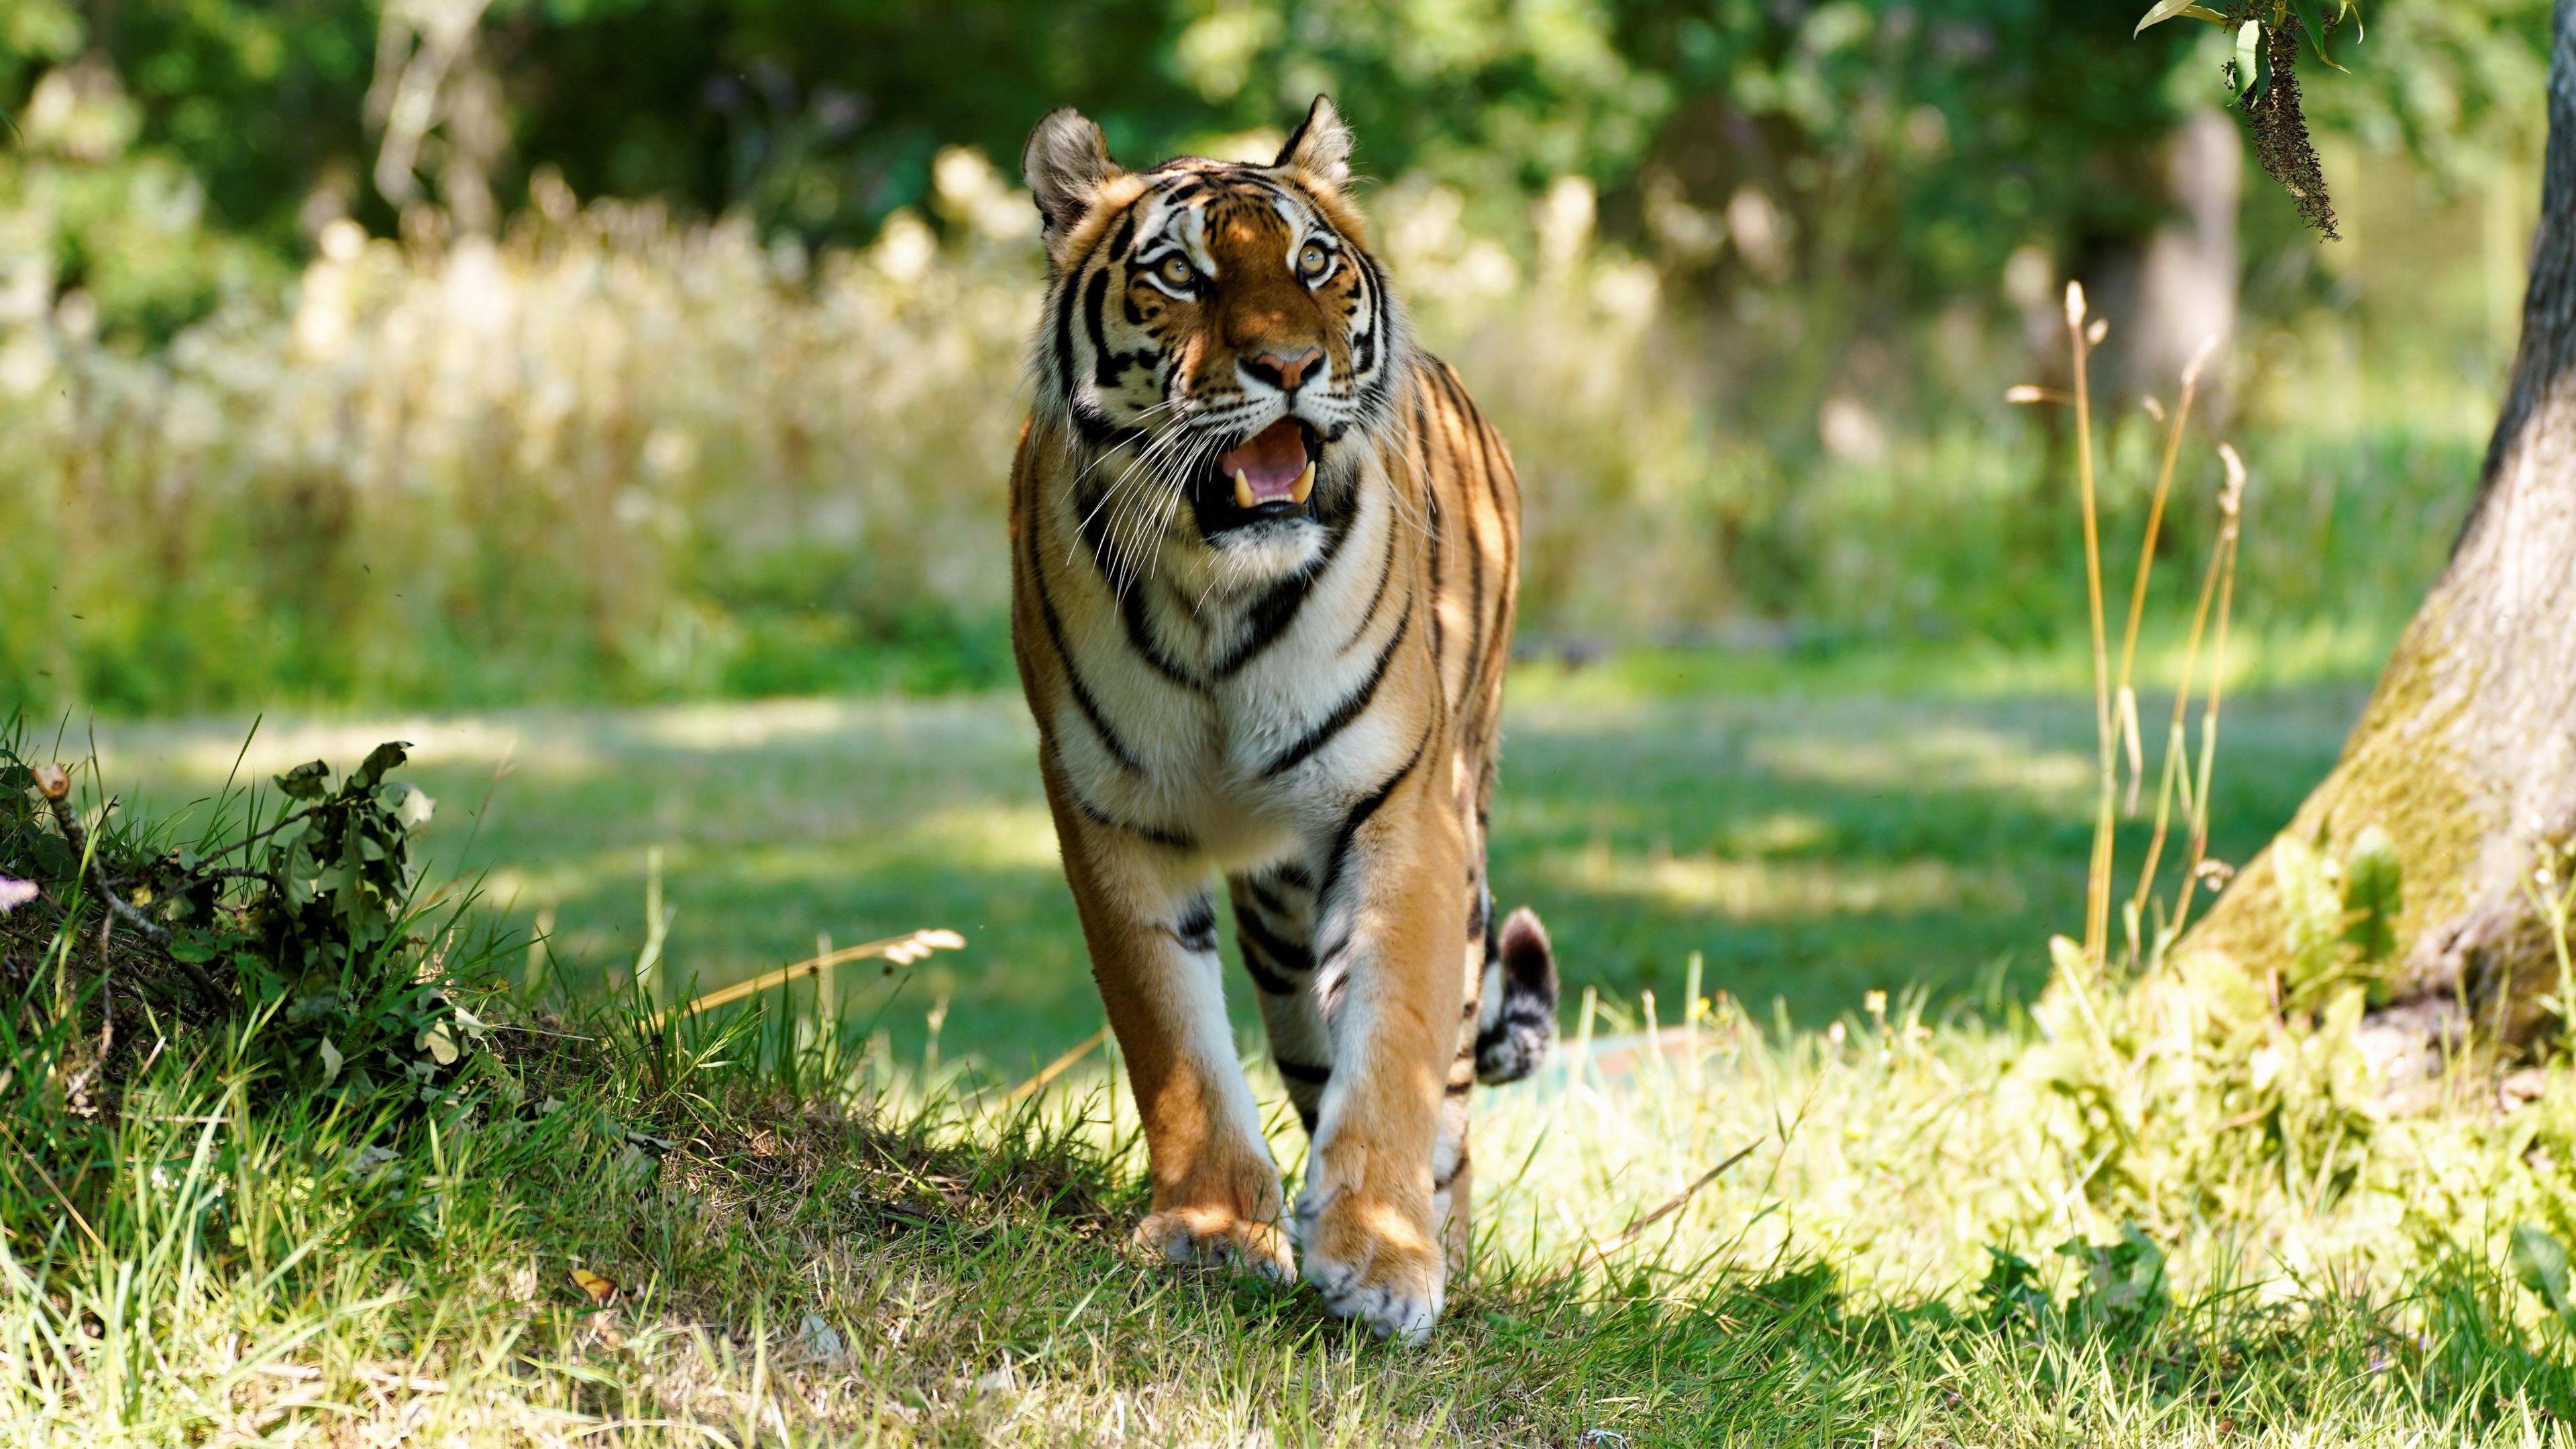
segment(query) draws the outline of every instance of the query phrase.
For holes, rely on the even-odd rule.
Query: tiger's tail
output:
[[[1526,906],[1516,909],[1496,932],[1489,934],[1476,1051],[1477,1081],[1489,1086],[1526,1078],[1544,1059],[1555,1032],[1559,982],[1550,939],[1538,916]]]

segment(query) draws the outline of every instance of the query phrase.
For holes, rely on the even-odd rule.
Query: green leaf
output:
[[[2291,4],[2319,60],[2332,69],[2340,71],[2346,70],[2328,55],[2325,49],[2326,30],[2316,0],[2291,0]]]
[[[400,766],[406,761],[409,742],[384,742],[372,750],[352,777],[352,784],[362,790],[371,790],[379,783],[386,772]]]
[[[2570,1278],[2569,1259],[2565,1248],[2548,1230],[2531,1222],[2515,1227],[2511,1236],[2510,1263],[2518,1281],[2541,1297],[2562,1319],[2570,1316],[2569,1282]]]
[[[2177,17],[2189,17],[2220,25],[2225,25],[2225,16],[2195,0],[2159,0],[2138,23],[2133,32],[2133,37],[2148,28]]]
[[[1999,1326],[2016,1317],[2038,1320],[2052,1306],[2039,1269],[2021,1256],[1989,1245],[1985,1248],[1991,1260],[1988,1272],[1980,1284],[1978,1291],[1987,1319]]]
[[[2343,937],[2365,961],[2380,962],[2393,955],[2396,948],[2396,922],[2402,908],[2402,864],[2393,841],[2386,831],[2375,824],[2365,827],[2356,838],[2345,865],[2341,905],[2345,922]]]
[[[80,862],[63,839],[57,835],[39,833],[32,837],[32,850],[37,875],[58,880],[74,875],[78,870]]]
[[[299,800],[318,800],[325,793],[329,771],[328,763],[318,759],[296,767],[285,774],[275,777],[275,786],[289,798]]]
[[[2238,101],[2248,103],[2257,94],[2263,68],[2262,24],[2256,20],[2248,20],[2239,28],[2236,39],[2234,63],[2234,80]]]

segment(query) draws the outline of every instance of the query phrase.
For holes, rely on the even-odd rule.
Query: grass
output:
[[[281,1089],[268,1018],[154,1053],[113,1114],[84,1117],[51,1090],[63,1030],[31,999],[0,1025],[0,1433],[17,1443],[910,1444],[2521,1444],[2570,1442],[2576,1367],[2569,1326],[2513,1278],[2512,1234],[2576,1237],[2576,1068],[2562,1060],[2499,1095],[2487,1069],[2460,1060],[2402,1116],[2359,1096],[2351,1020],[2277,1016],[2254,984],[2139,982],[2076,1008],[2068,976],[1979,969],[1986,944],[2032,953],[2028,922],[2080,920],[2089,808],[2086,701],[2057,692],[1900,700],[1833,687],[1688,701],[1623,682],[1621,666],[1525,672],[1515,715],[1507,878],[1529,883],[1591,987],[1554,1065],[1478,1100],[1479,1256],[1426,1349],[1392,1349],[1324,1318],[1310,1295],[1139,1259],[1123,1236],[1142,1208],[1136,1110],[1100,1054],[1026,1095],[1014,1051],[1052,1051],[1097,1020],[1025,782],[1026,731],[1006,700],[811,703],[405,720],[443,814],[424,841],[446,868],[512,859],[502,892],[597,871],[594,927],[571,889],[554,899],[561,970],[595,969],[638,948],[642,854],[661,839],[669,973],[809,951],[811,911],[858,935],[915,924],[959,924],[976,946],[832,1034],[794,1001],[649,1030],[635,992],[564,1019],[472,995],[497,1030],[450,1086],[412,1108]],[[2232,701],[2221,839],[2256,840],[2321,765],[2355,699],[2311,688]],[[128,801],[184,803],[222,776],[239,738],[212,724],[104,730],[104,778],[151,782]],[[250,768],[348,754],[378,723],[270,723]],[[439,963],[450,978],[518,975],[524,952],[466,930]],[[1294,1178],[1304,1149],[1277,1082],[1253,1061],[1279,1160]],[[887,1029],[948,993],[941,1039]],[[1709,963],[1693,994],[1674,968],[1694,949]],[[1656,995],[1617,986],[1623,948]],[[1755,986],[1801,1004],[1774,1022]]]
[[[1916,1021],[1905,1010],[1778,1042],[1722,1007],[1656,1052],[1602,1060],[1487,1097],[1480,1134],[1490,1164],[1482,1258],[1427,1349],[1394,1350],[1324,1319],[1309,1296],[1137,1259],[1122,1244],[1139,1204],[1132,1111],[1093,1081],[1071,1081],[1012,1114],[951,1071],[790,1057],[775,1023],[638,1040],[622,1015],[506,1031],[495,1088],[408,1127],[308,1100],[271,1107],[220,1061],[148,1073],[122,1121],[17,1157],[1,1175],[0,1419],[16,1443],[326,1442],[718,1444],[2376,1444],[2563,1444],[2576,1396],[2565,1333],[2486,1263],[2474,1228],[2435,1222],[2441,1202],[2479,1193],[2497,1211],[2564,1209],[2564,1174],[2527,1163],[2576,1143],[2576,1077],[2558,1069],[2538,1102],[2500,1124],[2470,1103],[2388,1136],[2371,1182],[2323,1214],[2284,1201],[2233,1222],[2153,1226],[2169,1253],[2041,1252],[2063,1237],[2118,1244],[2065,1174],[2019,1067],[2036,1035]],[[1748,1146],[1752,1155],[1641,1234],[1625,1230],[1716,1161]],[[52,1043],[12,1036],[7,1067],[26,1073]],[[7,1119],[22,1145],[39,1115],[26,1092]]]
[[[1875,989],[1924,988],[1936,1010],[1966,1000],[1988,1013],[2037,990],[2048,964],[2029,922],[2081,920],[2092,723],[2082,696],[2025,678],[1997,692],[1961,668],[1953,696],[1895,698],[1884,687],[1938,672],[1928,661],[1856,656],[1799,670],[1767,657],[1664,653],[1584,668],[1531,664],[1515,675],[1494,841],[1497,899],[1535,904],[1557,934],[1573,1000],[1587,985],[1618,1001],[1652,989],[1675,1001],[1695,952],[1712,987],[1816,1029]],[[414,774],[441,803],[423,842],[434,876],[483,873],[487,898],[524,930],[550,925],[547,972],[589,997],[642,950],[649,862],[659,851],[672,971],[712,988],[813,953],[819,935],[844,945],[921,926],[956,927],[971,949],[929,962],[891,997],[883,976],[850,973],[848,1012],[878,1015],[907,1054],[920,1049],[926,1014],[944,998],[948,1044],[1023,1071],[1091,1032],[1100,1019],[1035,776],[1033,736],[1015,696],[266,721],[252,743],[247,768],[270,773],[314,757],[351,758],[384,737],[416,742]],[[2229,722],[2229,768],[2220,771],[2213,850],[2233,862],[2261,844],[2330,762],[2361,696],[2348,685],[2307,685],[2246,695]],[[250,722],[98,726],[104,764],[139,806],[170,813],[208,794],[230,769]],[[1741,689],[1695,696],[1669,687],[1741,677]]]

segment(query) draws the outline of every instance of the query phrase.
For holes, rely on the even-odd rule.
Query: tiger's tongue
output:
[[[1300,430],[1294,421],[1284,418],[1217,458],[1218,471],[1233,484],[1237,505],[1247,509],[1279,501],[1302,505],[1311,491],[1313,471]]]

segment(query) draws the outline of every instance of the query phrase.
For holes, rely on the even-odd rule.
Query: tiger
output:
[[[1485,845],[1518,589],[1519,489],[1509,451],[1449,366],[1417,347],[1349,195],[1352,131],[1320,96],[1268,166],[1184,157],[1132,172],[1113,162],[1100,126],[1069,108],[1043,118],[1022,158],[1047,258],[1043,309],[1029,351],[1032,394],[1010,477],[1012,638],[1065,875],[1144,1131],[1152,1200],[1135,1240],[1174,1261],[1229,1265],[1318,1290],[1328,1312],[1409,1343],[1428,1336],[1470,1248],[1469,1093],[1530,1074],[1554,1037],[1558,973],[1546,928],[1526,906],[1496,923]],[[1221,876],[1276,1069],[1309,1141],[1293,1217],[1228,1022],[1211,885]]]

